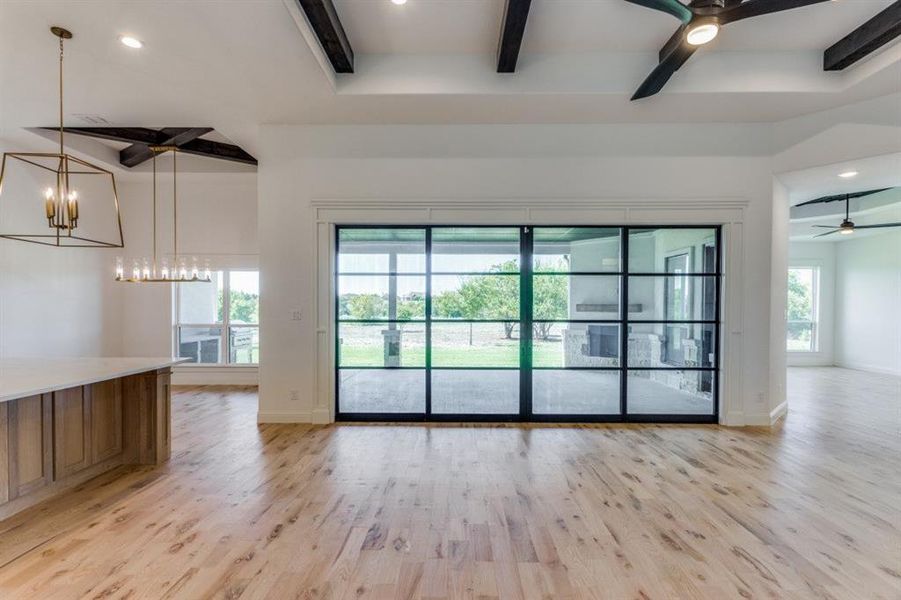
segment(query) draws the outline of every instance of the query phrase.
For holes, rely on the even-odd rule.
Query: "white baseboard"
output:
[[[310,412],[294,412],[260,411],[257,415],[257,423],[301,423],[308,424],[313,422]]]
[[[317,424],[328,424],[332,422],[331,413],[328,408],[314,408],[311,414],[312,423]]]
[[[788,401],[786,400],[781,403],[770,412],[769,424],[774,425],[782,418],[787,414],[788,408]]]
[[[733,412],[726,413],[721,420],[721,425],[733,427],[744,426],[744,413],[740,411],[731,411]]]
[[[832,357],[828,355],[820,353],[787,353],[787,367],[794,367],[833,366],[834,361]]]
[[[834,366],[850,369],[889,375],[901,376],[901,370],[889,368],[851,361],[846,361],[838,362],[838,360]]]
[[[745,419],[744,426],[766,427],[770,427],[771,423],[770,415],[767,412],[763,414],[757,414],[745,415]]]
[[[257,368],[253,367],[177,367],[172,370],[172,385],[259,385],[259,373]]]

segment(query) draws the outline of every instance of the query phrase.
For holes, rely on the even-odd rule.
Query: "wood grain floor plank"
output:
[[[793,369],[789,376],[791,412],[776,430],[676,425],[257,425],[255,388],[181,388],[174,393],[173,459],[161,468],[124,467],[90,481],[67,494],[0,522],[0,598],[30,598],[428,599],[818,598],[899,600],[901,585],[901,379],[838,369]]]

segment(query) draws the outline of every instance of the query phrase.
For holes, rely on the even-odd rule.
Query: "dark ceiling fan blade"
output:
[[[692,18],[693,14],[689,8],[677,0],[625,0],[628,2],[648,8],[664,12],[669,14],[679,19],[684,23],[688,23]]]
[[[901,222],[897,223],[891,223],[877,224],[867,225],[855,226],[855,229],[863,229],[878,228],[901,227]]]
[[[830,235],[837,233],[841,229],[834,229],[834,230],[821,234],[814,236],[815,238],[822,237]]]
[[[827,2],[830,0],[748,0],[730,9],[728,9],[718,14],[721,24],[723,24],[771,13],[780,12],[822,2]]]
[[[828,203],[838,201],[843,201],[847,199],[853,199],[867,196],[888,190],[893,188],[882,188],[880,189],[869,190],[845,194],[841,194],[826,196],[800,203],[794,206],[803,206],[820,203]]]
[[[691,56],[697,48],[682,42],[675,44],[674,48],[664,57],[642,83],[633,95],[631,101],[651,96],[659,92],[673,75]],[[684,24],[670,39],[666,47],[671,45],[674,39],[680,38],[685,27]]]
[[[836,227],[837,226],[829,225],[814,225],[811,227],[820,228],[824,228],[835,229]]]

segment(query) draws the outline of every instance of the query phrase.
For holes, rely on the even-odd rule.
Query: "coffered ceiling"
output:
[[[57,42],[48,31],[50,24],[64,25],[76,34],[66,48],[66,122],[73,126],[89,126],[98,117],[115,126],[211,127],[253,154],[258,125],[270,123],[528,123],[637,122],[771,122],[901,91],[901,47],[896,43],[843,72],[823,72],[822,50],[889,5],[889,0],[837,0],[735,23],[708,47],[702,48],[658,96],[630,103],[630,95],[657,61],[657,52],[678,24],[672,18],[620,0],[533,0],[516,74],[498,74],[495,69],[503,0],[410,0],[400,7],[387,0],[334,0],[356,55],[355,73],[336,76],[324,66],[319,46],[295,0],[259,0],[140,2],[109,1],[3,0],[0,11],[0,136],[16,138],[24,129],[55,123]],[[117,39],[126,33],[144,41],[142,50],[127,49]]]

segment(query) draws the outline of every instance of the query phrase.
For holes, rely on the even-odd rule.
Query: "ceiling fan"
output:
[[[675,72],[684,64],[699,47],[713,40],[718,34],[721,27],[729,23],[766,14],[784,11],[830,0],[691,0],[687,5],[677,0],[625,0],[628,2],[670,14],[680,20],[682,24],[659,52],[659,63],[630,99],[634,100],[654,95],[660,91]]]
[[[895,227],[901,227],[901,222],[893,223],[887,223],[867,225],[856,225],[850,219],[850,202],[851,194],[845,194],[846,211],[845,218],[838,227],[829,225],[815,225],[812,227],[821,228],[827,228],[832,230],[813,237],[822,237],[838,233],[845,235],[853,234],[858,229],[884,228]],[[827,202],[834,200],[825,200]],[[813,203],[813,201],[804,204]],[[818,201],[823,202],[823,200]]]

